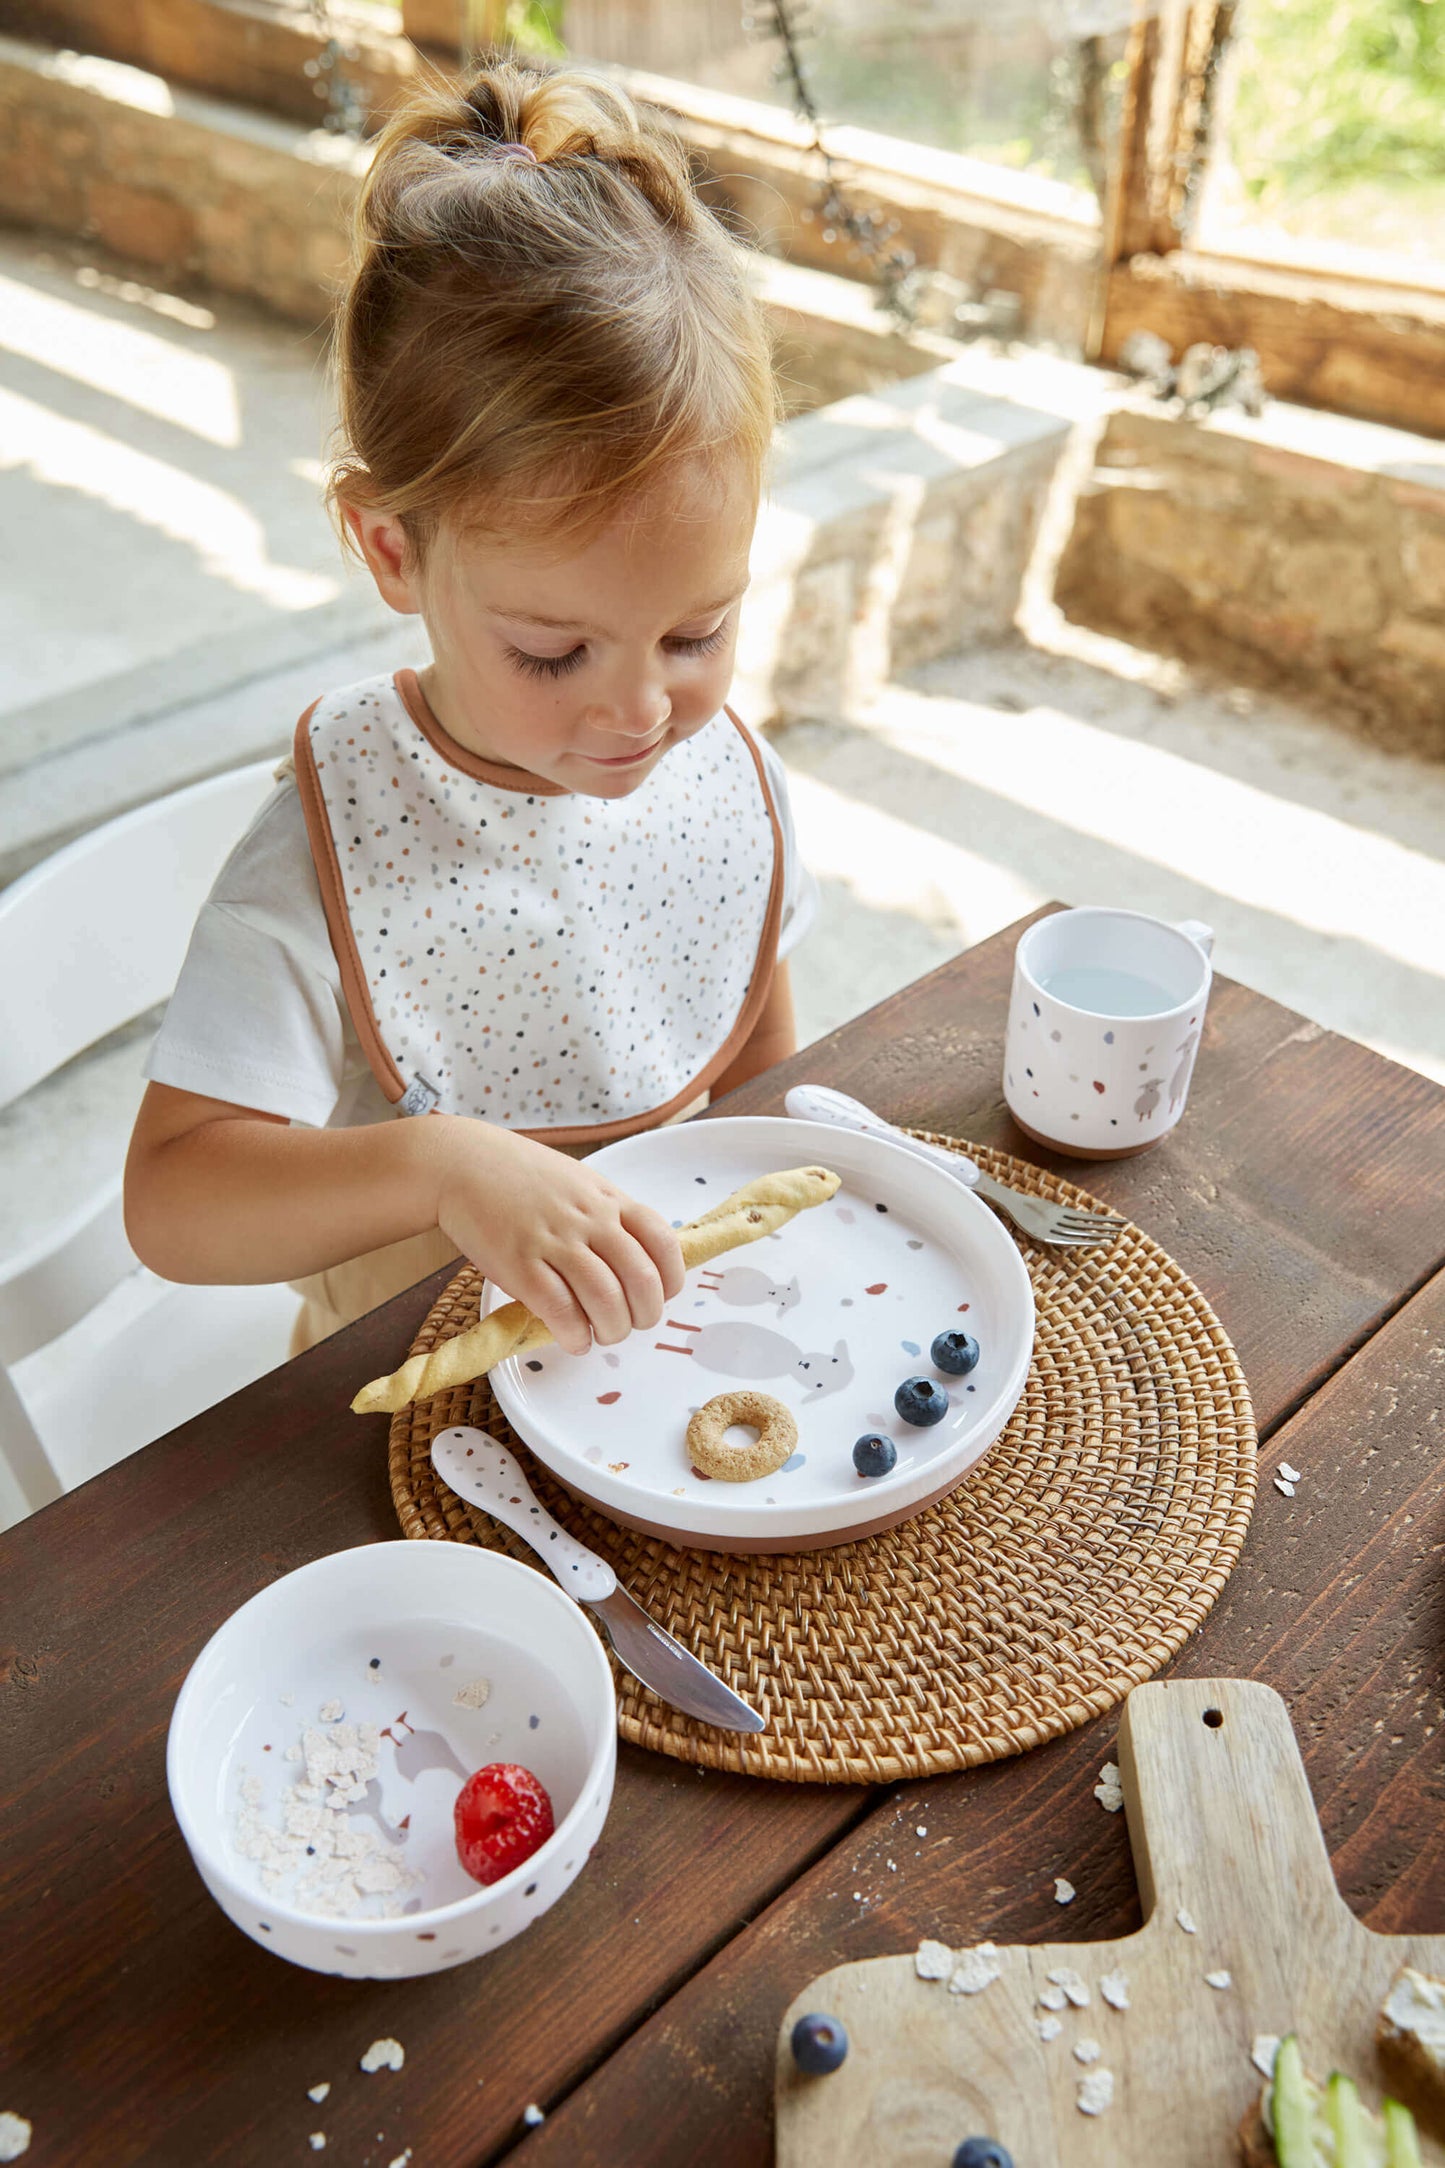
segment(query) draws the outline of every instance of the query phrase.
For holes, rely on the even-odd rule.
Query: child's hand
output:
[[[473,1119],[434,1116],[438,1134],[437,1223],[468,1259],[511,1296],[524,1302],[549,1328],[558,1344],[573,1355],[622,1341],[633,1329],[654,1327],[683,1286],[685,1272],[677,1234],[659,1214],[628,1197],[599,1173],[542,1144]]]

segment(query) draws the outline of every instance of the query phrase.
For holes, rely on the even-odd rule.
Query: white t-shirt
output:
[[[295,779],[283,778],[227,861],[199,915],[176,987],[144,1066],[145,1077],[174,1088],[248,1107],[317,1128],[344,1128],[394,1118],[394,1109],[374,1077],[351,1021],[325,916]],[[817,908],[817,887],[797,856],[784,767],[771,747],[760,744],[783,835],[784,883],[778,954],[785,957],[808,929]]]

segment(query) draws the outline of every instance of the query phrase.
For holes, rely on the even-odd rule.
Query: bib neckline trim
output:
[[[407,713],[445,763],[471,778],[485,782],[497,788],[533,796],[556,796],[573,795],[566,786],[514,767],[488,761],[460,745],[444,727],[431,708],[414,669],[406,668],[396,671],[393,683]]]

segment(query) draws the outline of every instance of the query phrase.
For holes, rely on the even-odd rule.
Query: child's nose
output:
[[[645,741],[653,737],[665,726],[671,715],[671,701],[664,687],[659,684],[645,684],[622,690],[613,706],[609,721],[619,736]]]

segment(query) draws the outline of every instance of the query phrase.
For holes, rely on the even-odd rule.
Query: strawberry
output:
[[[518,1764],[496,1763],[479,1768],[464,1784],[455,1803],[455,1827],[458,1858],[466,1873],[483,1885],[491,1886],[523,1864],[552,1835],[555,1825],[551,1799],[537,1776]]]

